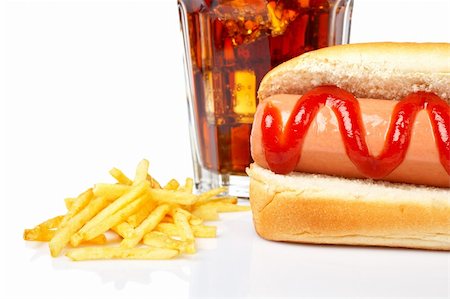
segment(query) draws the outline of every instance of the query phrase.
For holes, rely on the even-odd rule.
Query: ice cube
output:
[[[264,22],[268,20],[267,4],[266,0],[219,0],[211,6],[213,15],[217,17],[222,20],[238,20],[242,21],[247,20],[252,20],[259,19]]]

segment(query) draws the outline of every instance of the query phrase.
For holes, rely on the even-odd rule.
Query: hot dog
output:
[[[386,246],[450,250],[450,67],[450,44],[370,43],[326,48],[304,54],[279,66],[267,74],[261,83],[258,95],[260,100],[252,128],[251,149],[254,162],[247,171],[250,177],[250,198],[256,231],[264,238],[274,240],[315,243]]]
[[[325,107],[318,112],[305,137],[300,160],[295,167],[295,171],[333,175],[354,178],[366,178],[347,157],[335,115],[331,112],[329,107]],[[428,185],[442,187],[450,187],[450,176],[440,162],[438,149],[435,144],[432,127],[426,111],[421,111],[417,116],[414,123],[414,129],[408,150],[402,164],[383,179],[389,181]],[[385,136],[396,101],[369,99],[361,99],[359,102],[366,131],[366,138],[367,144],[373,155],[379,155],[385,142]],[[259,107],[255,116],[255,123],[259,125],[262,121],[264,109],[269,101],[280,110],[282,114],[289,114],[300,96],[283,94],[268,97]],[[264,153],[263,144],[257,141],[262,137],[261,126],[257,125],[252,127],[252,156],[256,164],[269,169]]]

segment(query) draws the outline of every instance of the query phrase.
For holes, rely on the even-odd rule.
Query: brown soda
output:
[[[252,161],[250,153],[250,135],[253,117],[258,101],[256,92],[263,77],[269,70],[281,63],[308,51],[328,46],[329,3],[325,0],[280,0],[276,1],[254,0],[183,0],[187,13],[187,27],[189,31],[191,60],[194,80],[193,102],[195,123],[200,157],[199,162],[206,168],[217,173],[245,174],[245,169]]]

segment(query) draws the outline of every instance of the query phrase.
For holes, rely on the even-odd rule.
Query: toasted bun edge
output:
[[[348,179],[319,175],[296,173],[287,176],[275,174],[268,170],[253,164],[247,170],[250,180],[250,200],[255,228],[259,235],[267,240],[307,243],[350,245],[400,247],[450,251],[450,190],[446,188],[437,188],[404,184],[394,184],[361,180]]]

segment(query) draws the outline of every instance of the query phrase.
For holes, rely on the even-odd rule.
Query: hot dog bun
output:
[[[448,102],[450,102],[450,44],[446,43],[368,43],[364,44],[350,44],[324,48],[306,53],[282,64],[272,70],[263,78],[258,91],[258,96],[260,101],[274,94],[294,94],[301,95],[316,86],[332,84],[342,88],[352,93],[358,98],[365,98],[397,100],[416,90],[432,91]]]
[[[450,250],[450,199],[448,189],[419,186],[375,182],[370,180],[348,179],[330,176],[309,174],[295,172],[288,175],[279,175],[254,164],[247,171],[250,177],[250,199],[256,231],[262,237],[269,240],[326,244],[363,245],[416,248],[442,250]]]
[[[390,183],[365,179],[344,178],[337,175],[322,175],[294,172],[288,175],[276,174],[255,162],[247,171],[250,178],[250,202],[252,207],[255,227],[259,235],[270,240],[311,243],[402,247],[444,250],[450,250],[450,189],[421,186],[412,184]],[[357,97],[385,100],[398,100],[413,92],[420,90],[434,92],[449,104],[450,100],[450,44],[376,43],[343,45],[318,50],[304,54],[279,66],[268,73],[262,81],[258,93],[260,104],[270,97],[282,94],[301,95],[320,85],[335,85],[352,93]],[[252,151],[256,141],[252,138]],[[262,124],[254,123],[254,127]]]

